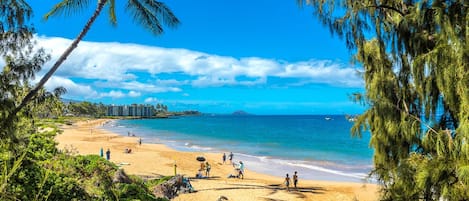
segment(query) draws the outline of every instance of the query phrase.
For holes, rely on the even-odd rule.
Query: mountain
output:
[[[234,112],[231,114],[233,115],[239,116],[252,115],[242,110],[239,110]]]

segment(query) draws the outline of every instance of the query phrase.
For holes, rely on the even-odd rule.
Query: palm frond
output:
[[[112,26],[116,26],[117,24],[117,20],[115,12],[115,0],[108,0],[109,2],[109,19]]]
[[[164,3],[153,0],[144,0],[144,2],[147,6],[148,9],[155,13],[156,17],[162,21],[164,25],[168,26],[173,28],[177,26],[180,22],[173,12],[167,7]]]
[[[90,5],[90,0],[65,0],[55,5],[54,6],[51,11],[50,11],[44,15],[44,20],[48,20],[49,17],[54,16],[58,16],[62,15],[69,16],[77,12],[80,12],[84,10]]]
[[[178,25],[179,21],[175,15],[162,3],[156,1],[148,0],[141,1],[137,0],[129,0],[126,7],[127,11],[131,13],[133,18],[135,22],[139,23],[145,28],[149,30],[156,35],[162,34],[164,31],[163,26],[161,22],[165,25],[170,27],[174,27]]]
[[[58,98],[59,97],[67,92],[66,88],[65,88],[61,86],[56,88],[53,90],[53,92],[54,96]]]

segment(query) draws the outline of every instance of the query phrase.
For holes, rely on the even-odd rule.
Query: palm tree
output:
[[[164,3],[153,0],[128,0],[127,2],[126,9],[131,13],[134,20],[145,28],[150,30],[153,35],[158,35],[164,32],[162,24],[174,28],[179,24],[179,21],[173,13]],[[115,0],[98,0],[97,6],[95,11],[92,15],[76,38],[58,59],[47,73],[42,78],[36,86],[27,94],[9,117],[13,116],[25,106],[38,92],[77,46],[79,42],[83,39],[96,19],[100,14],[106,4],[109,4],[109,20],[112,25],[116,25],[117,21],[115,13]],[[50,12],[49,12],[43,17],[47,20],[50,16],[67,15],[85,8],[89,5],[91,0],[63,0],[63,1],[55,5]]]

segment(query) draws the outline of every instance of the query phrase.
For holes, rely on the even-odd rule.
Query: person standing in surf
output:
[[[230,164],[234,164],[232,163],[233,157],[234,156],[232,152],[230,152],[229,157]]]

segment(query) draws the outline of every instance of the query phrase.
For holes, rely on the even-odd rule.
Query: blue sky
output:
[[[116,8],[118,24],[115,28],[108,23],[107,12],[103,12],[82,42],[46,85],[49,89],[63,85],[68,91],[65,98],[110,104],[146,103],[151,104],[162,103],[168,105],[170,110],[197,110],[207,113],[230,113],[236,110],[242,110],[256,114],[349,114],[362,112],[363,108],[349,100],[348,94],[363,91],[363,82],[357,73],[361,68],[350,63],[350,52],[346,49],[343,41],[331,35],[328,29],[320,24],[312,15],[312,9],[308,7],[299,8],[295,0],[278,1],[260,0],[217,1],[213,0],[196,1],[188,0],[164,1],[180,19],[181,23],[176,29],[166,28],[164,35],[155,36],[132,21],[121,4]],[[33,21],[36,28],[38,44],[46,49],[51,55],[52,59],[39,74],[38,78],[47,70],[80,31],[94,8],[94,0],[90,8],[70,17],[56,17],[45,21],[41,18],[57,1],[29,1],[35,13]]]

